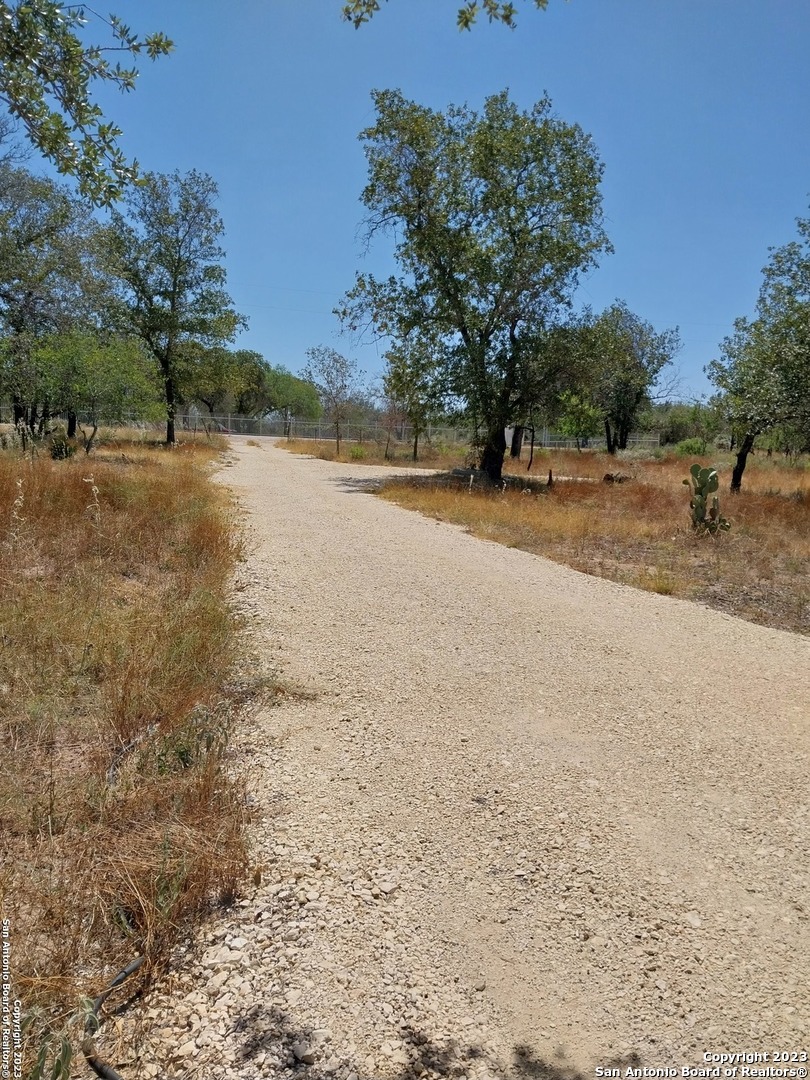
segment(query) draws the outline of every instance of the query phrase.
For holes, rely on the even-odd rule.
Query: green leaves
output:
[[[648,322],[632,312],[624,302],[618,300],[597,317],[584,319],[583,331],[590,342],[593,398],[608,425],[608,451],[625,448],[628,436],[635,426],[640,410],[649,404],[651,391],[661,373],[681,347],[678,328],[659,332]]]
[[[484,14],[490,22],[499,22],[511,28],[516,27],[515,19],[517,8],[509,0],[467,0],[457,11],[457,24],[459,29],[468,30],[475,24],[480,14]],[[380,0],[347,0],[342,7],[343,18],[351,23],[357,28],[370,20],[381,8]],[[547,6],[549,0],[533,0],[534,5],[543,11]]]
[[[111,83],[123,91],[134,89],[138,69],[111,62],[108,53],[125,51],[136,57],[143,52],[153,60],[172,51],[172,43],[164,34],[156,33],[140,38],[114,14],[106,19],[93,15],[109,37],[105,43],[85,45],[86,9],[46,0],[29,0],[23,3],[0,2],[0,97],[23,125],[30,142],[64,174],[76,177],[81,194],[97,205],[111,205],[138,176],[137,161],[128,162],[116,142],[122,131],[113,123],[105,121],[98,105],[91,99],[94,82]]]
[[[128,218],[114,210],[111,227],[105,231],[103,248],[109,273],[118,285],[116,324],[121,332],[138,338],[158,363],[164,383],[168,418],[167,441],[174,442],[173,413],[189,345],[216,347],[232,340],[247,320],[233,309],[231,298],[225,290],[224,254],[219,242],[225,229],[215,205],[217,186],[211,177],[193,170],[185,174],[146,174],[141,185],[130,190],[127,197]]]
[[[790,432],[789,440],[796,449],[810,447],[810,218],[797,220],[799,239],[771,251],[771,256],[763,272],[763,280],[757,304],[757,316],[755,320],[737,319],[733,333],[722,342],[720,358],[711,362],[707,370],[710,378],[723,393],[726,413],[739,434],[757,434],[780,426]]]

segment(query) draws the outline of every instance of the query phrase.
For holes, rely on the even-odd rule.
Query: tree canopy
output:
[[[118,16],[110,15],[106,19],[81,6],[45,0],[18,0],[0,3],[0,96],[13,116],[19,119],[30,142],[63,173],[76,177],[80,192],[95,204],[110,205],[138,174],[137,162],[128,162],[116,142],[122,131],[105,117],[93,97],[94,84],[110,83],[125,92],[134,88],[138,71],[112,60],[109,55],[127,53],[133,58],[145,53],[151,60],[172,50],[172,42],[160,32],[138,37]],[[84,32],[91,17],[101,31],[102,40],[88,43]]]
[[[317,346],[307,350],[308,363],[302,372],[302,379],[316,387],[324,413],[335,428],[336,448],[339,456],[342,432],[349,418],[350,408],[354,399],[360,391],[362,374],[359,370],[356,361],[346,357],[333,348],[326,346]]]
[[[733,333],[722,342],[720,357],[708,366],[708,375],[723,394],[723,406],[739,440],[737,462],[732,475],[732,491],[739,491],[747,458],[757,436],[778,426],[783,428],[796,449],[810,448],[810,218],[797,218],[799,239],[772,250],[769,261],[763,270],[763,281],[758,298],[756,319],[736,319]]]
[[[363,193],[369,239],[382,232],[395,233],[399,276],[382,281],[362,274],[338,311],[348,329],[359,332],[368,327],[400,344],[416,333],[429,335],[438,368],[452,393],[465,402],[471,421],[481,432],[481,466],[494,481],[500,480],[505,450],[504,429],[526,411],[528,394],[534,394],[546,332],[569,302],[579,276],[611,247],[602,226],[600,182],[603,169],[590,137],[577,126],[556,118],[547,97],[522,113],[504,91],[487,99],[481,115],[462,105],[441,113],[405,99],[398,90],[374,91],[377,123],[361,133],[369,166],[369,181]]]
[[[63,174],[75,177],[81,194],[95,205],[112,206],[139,174],[138,162],[128,161],[117,143],[122,131],[114,122],[106,119],[93,94],[105,82],[125,92],[134,89],[139,74],[136,64],[123,64],[113,57],[125,55],[135,61],[142,55],[154,60],[173,51],[174,43],[160,31],[138,35],[115,13],[105,17],[90,8],[52,0],[0,0],[0,98],[22,125],[29,142]],[[457,9],[457,23],[461,29],[470,29],[480,15],[513,28],[518,8],[509,0],[465,0]],[[379,12],[383,0],[342,0],[342,17],[358,28]],[[531,0],[535,7],[545,9],[549,0]],[[88,41],[88,25],[96,38]]]
[[[224,253],[219,242],[225,228],[215,206],[218,188],[210,176],[192,171],[186,174],[146,174],[142,185],[131,189],[126,197],[128,216],[113,210],[111,225],[105,232],[103,248],[108,271],[117,284],[116,322],[118,330],[141,340],[160,367],[165,394],[168,443],[175,441],[175,413],[190,358],[205,358],[205,352],[194,352],[192,346],[212,348],[232,341],[246,321],[234,309],[225,287]]]
[[[481,14],[485,15],[490,22],[500,22],[513,29],[518,8],[508,0],[466,0],[457,10],[457,23],[460,29],[471,29]],[[357,28],[370,20],[381,9],[381,0],[346,0],[343,5],[343,17]],[[546,9],[549,0],[531,0],[538,9]]]
[[[592,343],[593,368],[592,399],[601,414],[608,452],[626,448],[630,434],[642,409],[650,404],[651,391],[662,372],[680,348],[680,339],[677,329],[659,332],[648,322],[632,312],[624,302],[617,301],[592,321],[589,330]]]
[[[9,165],[0,165],[0,329],[3,339],[0,361],[0,389],[12,402],[15,422],[24,421],[33,430],[48,408],[55,405],[53,387],[45,377],[39,347],[46,338],[75,330],[80,324],[93,330],[99,325],[107,289],[94,257],[97,226],[84,203],[72,196],[65,186]]]

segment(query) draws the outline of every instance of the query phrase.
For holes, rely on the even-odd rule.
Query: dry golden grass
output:
[[[524,495],[518,490],[495,492],[429,479],[387,482],[380,495],[406,507],[468,528],[475,535],[539,554],[582,571],[652,591],[697,601],[755,622],[805,633],[810,632],[810,470],[757,456],[744,475],[742,494],[733,497],[721,487],[721,510],[732,522],[731,531],[716,537],[695,535],[689,520],[688,493],[682,483],[692,459],[667,458],[642,462],[565,451],[536,454],[533,475],[581,478],[556,481],[548,493]],[[620,484],[600,482],[606,472],[631,474],[632,480]],[[728,480],[731,466],[726,463],[721,475]]]
[[[242,831],[242,793],[222,769],[231,705],[223,688],[233,674],[240,639],[225,593],[240,547],[223,491],[209,482],[205,470],[221,446],[193,440],[173,449],[118,439],[88,458],[80,453],[65,461],[0,453],[0,751],[0,915],[10,921],[14,993],[40,1014],[30,1045],[63,1026],[83,995],[96,996],[109,978],[137,955],[147,956],[146,975],[164,963],[177,941],[212,902],[232,897],[247,861]]]
[[[418,447],[418,460],[413,462],[412,445],[401,443],[386,444],[369,441],[361,443],[341,441],[341,454],[337,456],[335,440],[325,441],[299,439],[277,440],[276,445],[295,454],[310,456],[323,460],[347,463],[438,469],[449,469],[463,464],[467,455],[467,447],[461,444],[457,446],[431,445],[425,441]]]

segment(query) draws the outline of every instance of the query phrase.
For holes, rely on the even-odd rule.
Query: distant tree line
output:
[[[141,185],[129,190],[124,206],[103,223],[65,187],[8,161],[0,163],[0,399],[11,412],[13,421],[35,436],[57,415],[66,418],[68,438],[75,435],[80,416],[90,425],[90,441],[100,423],[165,419],[167,442],[174,442],[176,412],[193,404],[209,414],[232,411],[248,415],[281,414],[285,419],[318,417],[321,407],[315,387],[282,368],[270,365],[260,353],[230,347],[246,320],[236,312],[227,292],[220,239],[224,227],[215,206],[216,186],[210,177],[194,172],[168,175],[146,174]]]

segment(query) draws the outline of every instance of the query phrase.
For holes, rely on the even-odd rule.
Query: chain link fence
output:
[[[299,421],[286,422],[273,418],[252,418],[233,415],[219,416],[190,415],[178,419],[178,425],[187,430],[212,430],[217,432],[252,436],[266,436],[327,441],[335,439],[335,426],[326,421],[309,422]],[[405,443],[413,442],[413,430],[407,425],[388,426],[371,423],[362,425],[350,424],[341,426],[341,440],[361,443],[365,441],[384,443],[389,440]],[[471,438],[470,431],[461,427],[431,426],[420,434],[420,442],[453,446],[469,445]],[[539,448],[577,449],[577,440],[564,437],[547,428],[535,430],[535,446]],[[631,435],[628,440],[628,448],[654,449],[660,446],[660,436],[658,432]],[[605,439],[592,439],[580,441],[581,449],[606,450]],[[528,429],[524,438],[528,445],[530,437]],[[511,431],[507,430],[507,442],[511,442]]]
[[[276,417],[251,417],[234,414],[210,415],[200,412],[189,412],[176,415],[176,426],[178,433],[184,431],[328,441],[335,439],[335,426],[327,421],[289,421]],[[341,427],[341,440],[355,443],[372,442],[384,444],[389,441],[406,444],[413,442],[413,430],[407,423],[391,426],[373,422],[362,424],[347,424]],[[419,435],[420,443],[453,447],[470,445],[472,432],[462,427],[430,426]],[[546,427],[536,429],[534,443],[537,448],[576,449],[577,441],[559,435]],[[660,436],[657,432],[630,435],[627,448],[653,449],[660,446]],[[160,433],[165,425],[144,422],[134,418],[124,420],[123,425]],[[580,442],[582,449],[606,450],[605,439],[589,439]],[[13,420],[12,407],[0,405],[0,424],[11,424]],[[527,428],[525,440],[527,446],[531,435]],[[507,445],[511,440],[511,430],[507,430]],[[84,423],[87,419],[79,416],[79,422]]]

